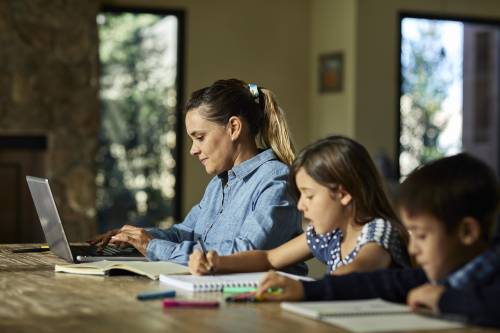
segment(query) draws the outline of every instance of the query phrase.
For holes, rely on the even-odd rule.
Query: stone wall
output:
[[[99,2],[94,0],[0,0],[0,135],[14,135],[45,134],[48,139],[46,175],[50,180],[53,193],[69,238],[73,240],[83,240],[95,233],[95,161],[99,123],[98,78],[98,40],[96,22],[96,15],[99,9]]]

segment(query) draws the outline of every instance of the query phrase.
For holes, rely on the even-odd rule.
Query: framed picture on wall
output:
[[[319,60],[319,93],[337,92],[341,92],[343,87],[343,70],[344,72],[343,56],[342,52],[333,52],[320,55]]]

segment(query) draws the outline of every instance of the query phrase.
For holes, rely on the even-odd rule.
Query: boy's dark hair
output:
[[[461,153],[453,156],[440,159],[424,165],[414,170],[402,184],[398,201],[400,206],[410,216],[415,216],[421,214],[430,214],[446,225],[447,230],[453,230],[466,217],[472,217],[479,221],[484,236],[488,238],[498,206],[499,198],[499,191],[497,179],[492,169],[482,161],[465,153]]]

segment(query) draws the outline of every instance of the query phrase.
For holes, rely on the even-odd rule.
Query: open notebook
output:
[[[220,275],[214,275],[196,276],[192,275],[188,276],[175,276],[160,274],[160,281],[175,287],[195,292],[206,292],[221,291],[225,288],[230,287],[257,287],[259,283],[266,274],[266,272],[259,272],[255,273],[243,273]],[[279,273],[297,280],[313,280],[310,278],[281,272],[277,272]]]
[[[429,330],[450,329],[463,327],[464,325],[458,322],[454,322],[427,316],[425,316],[414,313],[405,305],[390,302],[380,299],[368,299],[370,300],[338,301],[308,302],[284,302],[280,304],[282,309],[338,326],[353,332],[375,332],[396,331],[419,330]]]
[[[189,271],[187,267],[182,265],[170,262],[161,262],[121,261],[108,261],[107,260],[89,263],[57,265],[55,265],[55,271],[68,273],[90,275],[107,275],[117,273],[120,271],[126,271],[149,277],[154,280],[158,279],[160,274],[189,274]]]

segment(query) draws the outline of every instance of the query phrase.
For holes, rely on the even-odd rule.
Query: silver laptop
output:
[[[102,251],[98,251],[97,246],[87,245],[70,245],[65,234],[50,188],[49,183],[47,179],[26,176],[27,183],[47,242],[50,249],[53,253],[69,262],[89,262],[102,260],[127,261],[148,261],[142,254],[132,247],[123,249],[117,247],[109,246],[105,247]]]

